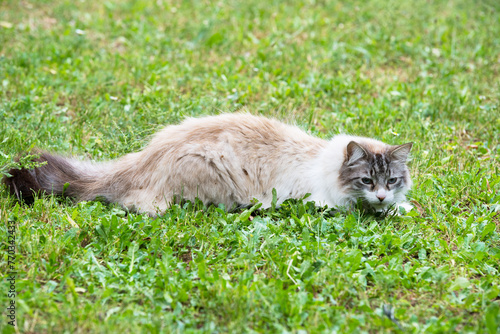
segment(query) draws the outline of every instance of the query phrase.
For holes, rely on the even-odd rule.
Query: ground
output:
[[[357,212],[332,213],[303,201],[291,201],[278,209],[228,212],[192,202],[171,208],[164,216],[153,219],[98,202],[75,203],[70,200],[44,196],[30,206],[17,203],[2,185],[0,189],[1,291],[2,333],[101,333],[176,332],[369,333],[392,332],[427,333],[460,332],[498,333],[500,321],[500,111],[500,6],[498,1],[311,1],[171,1],[5,0],[0,5],[0,172],[5,175],[19,153],[37,147],[95,160],[112,159],[140,149],[157,129],[187,117],[245,110],[295,123],[321,139],[341,132],[374,137],[395,145],[413,141],[411,168],[414,186],[408,197],[416,208],[399,216],[375,217]],[[7,324],[7,306],[15,300],[17,329]],[[14,286],[18,297],[9,297],[11,265],[17,273]],[[15,225],[15,261],[8,257]]]

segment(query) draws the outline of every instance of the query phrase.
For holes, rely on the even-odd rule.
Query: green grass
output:
[[[168,332],[378,333],[383,332],[428,333],[459,332],[500,333],[500,111],[500,4],[496,1],[277,1],[68,1],[4,1],[0,4],[0,167],[3,175],[19,153],[35,146],[94,159],[111,159],[142,148],[155,130],[186,117],[245,110],[290,121],[325,139],[339,131],[370,136],[395,144],[415,141],[411,169],[415,185],[409,196],[417,208],[405,215],[380,219],[355,212],[330,214],[300,201],[290,201],[278,210],[230,213],[198,203],[175,206],[159,219],[123,212],[120,208],[95,202],[79,203],[44,196],[30,206],[17,204],[3,185],[0,189],[1,310],[0,332],[16,332],[6,323],[7,291],[7,227],[10,220],[17,225],[17,319],[19,332],[111,333]]]

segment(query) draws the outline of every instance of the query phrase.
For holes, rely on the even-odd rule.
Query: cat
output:
[[[181,124],[168,126],[157,133],[142,151],[128,154],[115,161],[95,163],[41,151],[35,161],[44,163],[33,169],[12,169],[4,182],[16,197],[32,201],[35,192],[62,194],[84,201],[102,198],[109,202],[116,202],[126,209],[155,216],[166,211],[171,204],[181,199],[193,200],[198,197],[205,204],[223,204],[227,209],[251,205],[255,199],[261,202],[264,209],[270,207],[273,200],[273,187],[276,191],[278,205],[288,198],[302,198],[309,193],[309,199],[319,206],[352,208],[358,204],[369,210],[383,211],[400,204],[404,205],[405,195],[412,185],[407,164],[407,159],[413,143],[391,146],[375,139],[339,134],[327,141],[310,135],[297,127],[285,124],[277,120],[243,113],[185,119]]]

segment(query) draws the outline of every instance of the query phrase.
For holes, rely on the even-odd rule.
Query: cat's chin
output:
[[[375,211],[376,212],[384,212],[389,210],[394,207],[395,203],[370,203],[369,205],[371,210]]]
[[[377,215],[381,214],[382,215],[390,214],[391,213],[399,215],[403,215],[405,211],[408,212],[414,207],[409,203],[405,202],[400,202],[402,203],[393,203],[385,204],[377,203],[369,204],[370,208],[368,209],[373,212]],[[401,212],[401,208],[404,209],[402,214]]]

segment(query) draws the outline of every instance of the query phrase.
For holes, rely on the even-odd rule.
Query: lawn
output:
[[[291,122],[324,139],[341,132],[369,136],[394,144],[413,141],[411,168],[414,186],[408,196],[416,208],[399,216],[376,217],[356,212],[331,212],[306,201],[290,201],[276,209],[229,212],[197,202],[174,206],[157,219],[124,211],[119,207],[96,202],[75,203],[69,199],[40,197],[30,206],[19,203],[0,185],[0,283],[1,333],[261,333],[434,333],[455,332],[500,333],[500,3],[494,0],[412,1],[377,0],[357,1],[300,0],[294,1],[169,1],[7,0],[0,2],[0,173],[5,175],[19,153],[36,147],[98,160],[112,159],[142,148],[157,129],[189,117],[245,110]],[[15,299],[9,297],[8,226],[15,226]],[[15,300],[17,329],[9,325],[7,306]]]

